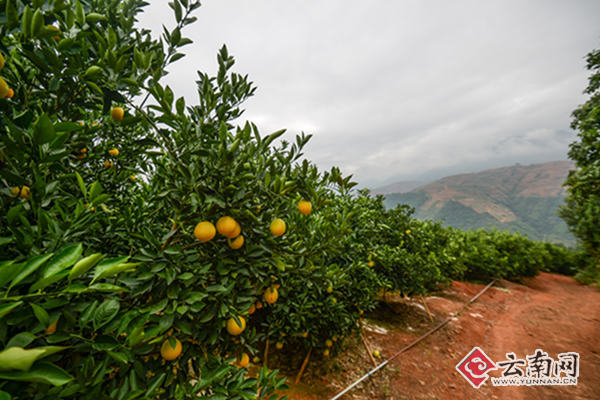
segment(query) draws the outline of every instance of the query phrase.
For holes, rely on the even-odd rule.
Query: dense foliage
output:
[[[561,210],[561,215],[568,225],[570,229],[581,242],[582,246],[594,257],[598,264],[593,266],[584,274],[586,283],[595,280],[600,284],[600,210],[600,50],[594,50],[587,55],[587,67],[590,72],[589,83],[584,92],[590,96],[588,100],[573,112],[572,128],[578,131],[578,140],[570,145],[569,157],[575,162],[575,169],[571,170],[565,184],[568,188],[568,195],[565,206]]]
[[[302,150],[311,137],[301,134],[291,143],[281,139],[284,130],[263,136],[251,122],[238,124],[242,103],[256,91],[247,77],[231,72],[234,61],[224,46],[217,55],[218,75],[198,74],[199,105],[188,105],[161,82],[166,66],[184,56],[178,49],[192,41],[181,35],[199,2],[179,0],[170,3],[178,25],[157,40],[135,26],[135,16],[146,4],[140,0],[4,0],[0,14],[0,74],[8,89],[0,92],[0,344],[0,399],[133,399],[138,398],[187,399],[275,399],[285,380],[264,366],[250,377],[246,368],[250,358],[259,358],[268,342],[276,349],[316,349],[321,357],[333,356],[342,348],[343,339],[355,331],[362,314],[374,308],[380,291],[399,291],[408,296],[434,290],[451,279],[531,276],[552,259],[553,246],[536,244],[523,237],[495,232],[461,232],[411,218],[413,210],[405,206],[386,211],[381,198],[351,191],[355,184],[336,168],[324,173],[302,157]]]

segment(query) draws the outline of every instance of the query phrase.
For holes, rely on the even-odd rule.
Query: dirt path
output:
[[[580,285],[570,277],[544,273],[535,278],[526,280],[523,285],[504,281],[491,288],[464,312],[420,344],[395,360],[388,366],[342,399],[459,399],[463,398],[486,399],[600,399],[600,292],[596,289]],[[556,360],[558,353],[577,352],[581,356],[578,386],[494,387],[489,380],[475,390],[454,368],[475,346],[479,347],[495,362],[506,361],[506,353],[513,352],[520,360],[540,349]],[[426,299],[435,319],[432,323],[416,298],[410,303],[396,297],[369,317],[366,332],[370,345],[382,352],[381,361],[389,357],[435,324],[458,311],[466,301],[478,292],[484,285],[454,282],[452,287]],[[348,347],[353,350],[328,363],[314,362],[308,369],[304,384],[291,390],[291,399],[328,399],[373,367],[361,342],[354,340]],[[501,377],[501,370],[489,372],[490,377]]]

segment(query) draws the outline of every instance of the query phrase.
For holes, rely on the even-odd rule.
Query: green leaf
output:
[[[95,253],[78,261],[71,270],[69,274],[69,280],[72,280],[84,274],[97,264],[104,256],[100,253]]]
[[[74,245],[70,246],[64,249],[50,260],[46,265],[43,270],[42,276],[45,278],[54,275],[71,266],[78,260],[82,253],[83,249],[81,243]]]
[[[68,271],[64,270],[66,271],[61,271],[56,274],[39,280],[33,285],[29,288],[29,293],[32,293],[38,290],[39,290],[43,289],[52,284],[64,278],[68,275]]]
[[[36,317],[41,324],[46,328],[49,324],[49,316],[46,310],[40,306],[34,303],[29,304],[32,308]]]
[[[29,332],[21,332],[14,336],[10,339],[6,346],[6,348],[15,347],[25,347],[35,340],[37,337],[33,333]]]
[[[128,270],[133,269],[139,265],[141,263],[125,263],[121,264],[115,265],[102,271],[97,277],[95,276],[93,281],[92,282],[98,279],[106,278],[109,277],[114,276],[124,271]]]
[[[51,363],[41,362],[33,366],[29,371],[23,372],[6,372],[0,373],[0,379],[21,381],[36,382],[55,385],[53,386],[60,386],[67,383],[73,379],[66,371]]]
[[[53,256],[53,253],[49,253],[51,254],[37,256],[28,261],[22,268],[20,272],[13,278],[11,283],[7,291],[7,294],[11,288],[18,284],[32,273],[42,266],[45,262]]]
[[[100,77],[103,71],[101,67],[97,66],[93,65],[95,66],[90,66],[86,71],[83,76],[86,79],[92,79],[92,80],[97,78]],[[100,92],[102,93],[101,89]]]
[[[92,201],[98,197],[103,191],[102,185],[97,181],[95,181],[91,184],[90,189],[90,201]]]
[[[106,20],[106,17],[103,15],[96,13],[89,13],[86,17],[86,21],[89,23],[94,23]]]
[[[126,288],[117,285],[106,283],[97,283],[90,286],[85,290],[87,291],[91,291],[106,292],[110,293],[117,292],[126,292],[130,291]]]
[[[75,14],[77,22],[81,25],[83,25],[85,22],[85,14],[82,6],[79,0],[77,0],[75,6]]]
[[[7,393],[1,390],[0,391],[0,400],[11,400],[11,396]]]
[[[35,143],[40,144],[48,143],[54,139],[56,135],[55,136],[54,126],[51,121],[47,114],[43,113],[38,119],[35,126],[34,131],[34,139]]]
[[[96,310],[93,320],[93,324],[95,329],[97,330],[111,321],[117,314],[119,312],[120,306],[119,302],[113,299],[111,299],[102,303]]]
[[[84,181],[80,174],[76,171],[75,172],[75,173],[79,187],[85,199],[86,197],[87,199],[87,192]]]
[[[32,364],[37,360],[66,349],[68,347],[56,346],[44,346],[32,349],[25,349],[21,347],[10,347],[0,352],[0,371],[8,371],[12,370],[27,371],[31,368]]]
[[[0,319],[1,319],[9,313],[15,308],[24,303],[22,302],[24,301],[18,301],[13,303],[5,304],[0,305]]]
[[[127,256],[112,258],[103,261],[96,266],[94,273],[94,277],[91,283],[94,283],[98,279],[107,275],[104,275],[107,271],[114,267],[119,265],[125,263],[129,257]]]
[[[31,36],[35,36],[39,33],[43,26],[44,22],[44,17],[42,12],[39,8],[34,12],[33,16],[31,30]]]
[[[33,11],[27,4],[23,10],[22,21],[21,19],[22,27],[22,31],[25,37],[30,37],[32,18],[33,20]]]
[[[14,264],[14,260],[5,261],[0,263],[0,287],[2,287],[13,278],[15,274],[19,271],[23,264]]]
[[[79,124],[72,122],[58,122],[54,124],[54,128],[55,132],[71,132],[77,130],[83,129]]]
[[[151,380],[150,384],[145,394],[145,397],[149,397],[163,382],[167,376],[166,373],[162,373],[162,374],[158,376]]]

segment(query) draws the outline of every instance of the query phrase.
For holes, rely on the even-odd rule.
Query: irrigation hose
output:
[[[395,354],[368,372],[330,400],[336,400],[340,398],[360,383],[385,366],[402,353],[410,349],[427,337],[435,332],[452,320],[453,317],[449,317],[443,321],[412,342],[400,350]],[[455,315],[461,314],[467,307],[475,301],[497,281],[497,278],[493,280],[476,295],[467,302]]]

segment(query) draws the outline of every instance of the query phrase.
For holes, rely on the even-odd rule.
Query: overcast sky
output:
[[[587,99],[582,93],[587,83],[584,55],[600,45],[600,0],[480,1],[366,0],[205,0],[195,14],[199,20],[182,34],[195,42],[183,48],[187,56],[171,67],[165,80],[179,96],[184,95],[188,103],[197,103],[196,70],[216,72],[216,53],[224,43],[236,60],[235,71],[248,75],[258,88],[255,95],[245,105],[246,111],[239,123],[254,121],[264,135],[285,127],[289,138],[302,131],[315,135],[304,154],[325,170],[338,165],[345,174],[352,174],[362,186],[374,187],[399,180],[432,179],[455,173],[471,172],[518,163],[527,164],[567,158],[568,144],[576,138],[569,126],[573,109]],[[163,24],[172,29],[175,22],[166,0],[148,0],[151,4],[140,18],[140,24],[158,34]]]

